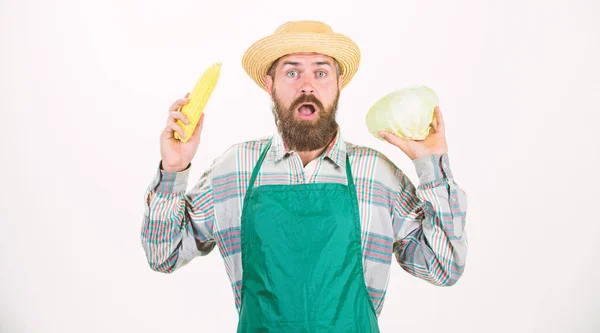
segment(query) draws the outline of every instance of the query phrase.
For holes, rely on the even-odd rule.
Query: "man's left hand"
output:
[[[448,152],[448,149],[445,136],[445,126],[439,106],[435,106],[434,118],[431,124],[429,135],[423,140],[405,140],[388,131],[380,131],[379,135],[383,137],[386,141],[399,148],[412,160],[436,154],[444,154]]]

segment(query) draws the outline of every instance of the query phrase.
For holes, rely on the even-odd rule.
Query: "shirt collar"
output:
[[[328,147],[321,156],[317,157],[318,160],[327,157],[339,167],[345,168],[346,156],[346,146],[341,133],[339,126],[338,126],[335,138],[330,143]],[[277,131],[273,136],[273,140],[272,145],[268,154],[268,160],[271,162],[279,162],[290,154],[295,151],[289,148],[282,138],[280,133]]]

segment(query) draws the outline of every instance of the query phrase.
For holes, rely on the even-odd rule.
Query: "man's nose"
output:
[[[310,79],[304,79],[302,85],[302,90],[301,90],[303,94],[313,94],[314,92],[314,87]]]

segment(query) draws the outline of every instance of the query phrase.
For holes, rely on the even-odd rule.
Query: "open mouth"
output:
[[[306,103],[308,104],[302,104],[298,109],[298,113],[304,118],[311,118],[316,112],[316,107],[312,104]]]

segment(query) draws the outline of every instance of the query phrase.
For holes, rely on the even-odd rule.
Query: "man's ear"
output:
[[[264,81],[266,89],[272,100],[273,98],[272,92],[273,82],[273,78],[269,75],[265,75],[264,80]]]
[[[344,77],[342,73],[341,75],[338,76],[338,86],[340,92],[342,90],[342,86],[343,78]]]

